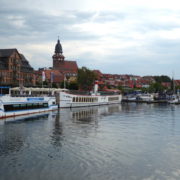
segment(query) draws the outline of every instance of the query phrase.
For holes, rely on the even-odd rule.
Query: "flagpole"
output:
[[[65,84],[66,75],[64,73],[64,89],[66,89],[66,82]]]
[[[44,79],[43,74],[43,70],[42,73],[42,89],[43,87],[43,83]]]
[[[51,72],[50,75],[51,89],[52,87],[52,85],[54,81],[54,72]]]

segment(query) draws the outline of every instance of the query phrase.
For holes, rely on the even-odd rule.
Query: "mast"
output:
[[[173,70],[172,79],[173,90],[173,94],[175,94],[175,89],[174,76],[174,72]]]

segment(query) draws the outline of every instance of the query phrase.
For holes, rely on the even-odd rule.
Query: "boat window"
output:
[[[5,112],[10,111],[14,110],[13,109],[13,105],[4,105],[4,108]]]
[[[21,104],[20,107],[22,109],[26,109],[26,104]]]
[[[48,107],[48,103],[43,103],[44,108],[45,107]]]
[[[15,109],[19,109],[20,105],[19,107],[19,104],[14,104],[13,107]]]
[[[119,97],[108,97],[108,101],[115,101],[119,100]]]
[[[4,108],[5,112],[12,111],[22,110],[27,109],[36,109],[48,107],[48,103],[30,103],[26,104],[16,104],[8,105],[4,105]],[[55,102],[54,103],[55,105]]]
[[[32,104],[27,104],[28,109],[30,107],[32,107]]]

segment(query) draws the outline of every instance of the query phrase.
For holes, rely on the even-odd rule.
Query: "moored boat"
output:
[[[94,93],[93,91],[90,95],[86,95],[74,94],[70,93],[68,90],[64,91],[56,91],[56,95],[59,105],[60,108],[82,107],[87,106],[93,106],[109,104],[121,103],[122,97],[122,95],[121,94],[107,95],[101,95],[98,91],[98,84],[96,83],[94,87]]]
[[[140,94],[132,94],[124,96],[123,99],[124,102],[153,102],[154,100],[154,98],[153,94],[142,93]]]
[[[145,94],[141,94],[137,95],[136,100],[138,101],[147,102],[151,101],[150,102],[154,100],[154,96],[152,94],[148,94],[144,93]]]
[[[171,96],[170,99],[169,101],[168,99],[168,103],[173,104],[179,104],[180,102],[179,96],[175,94]]]
[[[56,101],[55,96],[52,95],[50,91],[45,94],[46,91],[44,89],[40,88],[22,88],[24,89],[18,88],[12,88],[11,90],[10,88],[10,93],[2,96],[0,98],[0,116],[1,120],[3,118],[19,116],[23,115],[34,114],[42,112],[46,112],[55,110],[59,107],[56,105]]]

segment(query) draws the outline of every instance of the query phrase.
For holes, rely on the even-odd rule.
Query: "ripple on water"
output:
[[[180,158],[180,145],[179,141],[180,135],[180,122],[179,120],[180,106],[175,106],[144,104],[133,104],[114,105],[110,106],[79,108],[73,109],[61,109],[58,114],[31,121],[24,121],[20,123],[15,123],[1,124],[0,129],[0,159],[1,163],[0,170],[0,179],[19,179],[31,179],[46,180],[50,179],[54,180],[59,179],[76,179],[80,180],[89,179],[110,179],[114,180],[119,179],[137,180],[146,179],[178,179],[180,175]]]

